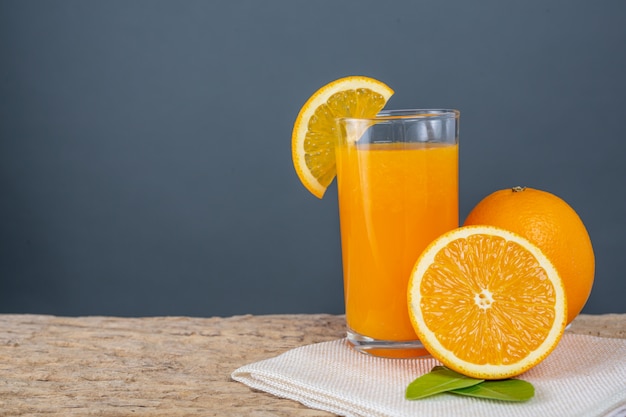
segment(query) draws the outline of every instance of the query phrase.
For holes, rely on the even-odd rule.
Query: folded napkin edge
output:
[[[244,384],[251,388],[285,399],[291,400],[302,404],[308,407],[348,417],[358,417],[363,415],[380,416],[384,416],[379,411],[347,400],[331,392],[324,393],[323,391],[308,385],[291,381],[291,384],[283,383],[280,378],[274,377],[271,373],[258,370],[251,371],[246,369],[249,367],[246,365],[234,371],[230,376],[233,380]],[[355,409],[363,414],[354,414]]]

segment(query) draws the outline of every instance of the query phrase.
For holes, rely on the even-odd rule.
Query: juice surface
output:
[[[357,333],[380,340],[401,341],[418,339],[409,320],[406,294],[409,276],[418,257],[426,246],[439,235],[458,226],[458,144],[407,143],[342,145],[337,150],[337,175],[339,199],[347,327]]]

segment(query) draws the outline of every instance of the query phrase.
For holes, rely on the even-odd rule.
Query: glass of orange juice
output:
[[[458,227],[458,161],[459,111],[443,109],[383,111],[373,118],[338,118],[338,143],[336,154],[346,317],[347,323],[347,338],[357,350],[378,356],[399,357],[413,357],[427,354],[415,334],[408,315],[407,288],[409,277],[417,258],[429,243],[444,232]]]

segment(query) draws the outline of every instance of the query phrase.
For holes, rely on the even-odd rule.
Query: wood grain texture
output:
[[[73,318],[37,315],[0,315],[0,416],[251,416],[255,417],[278,416],[328,416],[332,414],[306,408],[298,403],[253,390],[230,379],[231,372],[242,365],[271,357],[298,346],[341,338],[344,334],[344,316],[319,315],[297,315],[237,316],[225,318],[158,317],[144,318],[86,317]],[[600,316],[580,315],[566,332],[606,337],[626,338],[626,314],[609,314]]]

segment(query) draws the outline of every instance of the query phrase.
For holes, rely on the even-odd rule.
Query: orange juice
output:
[[[402,142],[358,145],[344,143],[337,148],[337,175],[340,213],[346,318],[349,329],[361,335],[380,340],[395,341],[409,341],[418,339],[408,318],[407,286],[410,273],[420,253],[434,238],[458,226],[458,144]]]

